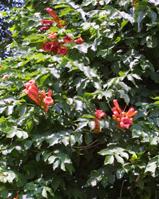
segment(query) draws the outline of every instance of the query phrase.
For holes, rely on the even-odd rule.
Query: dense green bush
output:
[[[13,56],[1,62],[0,73],[1,80],[0,87],[0,152],[1,156],[0,173],[0,198],[22,198],[22,194],[35,199],[49,198],[62,199],[96,199],[159,199],[158,187],[159,183],[159,106],[159,68],[159,10],[157,1],[128,1],[92,0],[74,1],[64,0],[44,1],[28,0],[23,8],[12,10],[12,19],[14,23],[11,29],[13,36],[13,42],[7,47],[13,51]],[[119,107],[112,109],[116,101],[113,99],[117,99],[123,111],[136,112],[131,116],[135,119],[128,118],[128,126],[123,126],[121,122],[116,122],[114,114],[120,114]],[[27,90],[32,86],[32,94]],[[123,117],[127,117],[129,113],[123,113]],[[29,80],[34,80],[28,85]],[[51,11],[50,6],[56,13]],[[45,19],[52,20],[46,22]]]

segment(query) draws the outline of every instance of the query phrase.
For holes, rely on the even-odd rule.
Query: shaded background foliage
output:
[[[2,13],[0,16],[0,43],[1,47],[0,52],[0,58],[4,58],[8,56],[10,56],[8,55],[12,53],[10,52],[6,52],[6,48],[5,48],[7,44],[9,44],[11,41],[11,33],[8,29],[12,24],[13,23],[9,18],[9,10],[13,7],[21,7],[24,3],[24,1],[22,0],[15,0],[11,1],[7,0],[1,0],[0,5],[0,11],[6,11],[6,10],[8,11],[7,14],[5,13],[4,17]]]
[[[1,9],[4,10],[7,6],[9,8],[16,7],[20,7],[24,4],[24,0],[1,0],[0,5],[1,5]]]
[[[12,50],[13,56],[4,60],[1,64],[0,73],[2,80],[0,84],[0,129],[1,133],[0,142],[1,165],[0,166],[1,198],[14,197],[18,191],[20,197],[25,194],[29,197],[37,199],[46,198],[83,198],[146,199],[157,199],[159,195],[158,187],[159,183],[159,107],[159,92],[158,88],[159,80],[158,60],[159,40],[158,36],[159,14],[158,1],[152,1],[118,1],[102,0],[66,1],[62,0],[46,1],[28,0],[23,8],[13,10],[11,17],[15,24],[10,28],[13,38],[13,42],[7,46],[7,50]],[[46,42],[48,33],[56,31],[60,36],[71,34],[73,38],[81,35],[85,42],[80,45],[71,46],[69,53],[65,56],[60,56],[42,51],[42,44]],[[53,90],[55,103],[46,114],[23,94],[23,85],[31,79],[35,79],[40,89],[46,89],[50,88]],[[125,105],[137,107],[138,113],[131,128],[127,130],[119,129],[111,117],[112,102],[114,98],[118,98],[123,109]],[[53,7],[61,18],[66,21],[67,27],[59,30],[54,24],[47,32],[40,32],[40,20],[49,17],[44,10],[45,7]],[[100,122],[102,132],[98,135],[94,134],[92,123],[94,119],[95,108],[103,109],[107,114],[106,118]]]

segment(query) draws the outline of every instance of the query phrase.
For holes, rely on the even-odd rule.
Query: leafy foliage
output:
[[[13,52],[13,56],[4,60],[1,64],[0,71],[1,80],[0,85],[0,152],[1,156],[0,175],[1,188],[0,198],[15,197],[17,193],[21,199],[24,194],[28,197],[38,199],[47,198],[90,199],[94,198],[155,199],[159,197],[158,185],[159,181],[159,157],[158,153],[159,135],[159,93],[158,89],[159,79],[158,67],[159,63],[158,54],[159,47],[158,28],[159,11],[157,6],[157,1],[118,1],[100,0],[66,1],[62,0],[46,1],[27,0],[24,8],[12,10],[12,19],[15,23],[10,29],[13,36],[13,42],[6,47]],[[52,89],[54,102],[47,113],[24,93],[24,84],[30,80],[35,80],[40,90]],[[68,44],[69,52],[62,54],[57,54],[43,50],[43,44],[49,41],[48,35],[56,32],[60,39],[67,35],[75,39],[82,37],[85,42]],[[122,109],[133,106],[138,112],[129,129],[119,128],[112,116],[113,99],[118,99]],[[40,31],[41,25],[41,20],[51,18],[45,10],[48,6],[55,10],[60,20],[65,22],[64,27],[57,27],[58,23],[54,23],[45,31]],[[95,133],[94,128],[96,109],[103,110],[104,114],[98,121],[101,130]]]

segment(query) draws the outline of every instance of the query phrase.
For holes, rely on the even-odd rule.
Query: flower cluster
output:
[[[129,129],[132,124],[133,124],[133,118],[137,113],[137,112],[133,107],[129,108],[130,109],[126,112],[120,108],[118,101],[115,98],[113,101],[114,108],[113,106],[112,110],[113,114],[112,116],[113,120],[115,120],[118,124],[119,127],[125,129]],[[99,133],[101,132],[100,121],[102,119],[106,116],[106,113],[102,110],[100,109],[96,109],[95,114],[94,124],[94,128],[93,129],[95,133]]]
[[[100,120],[106,116],[106,114],[103,110],[99,109],[96,109],[95,113],[94,126],[94,132],[97,134],[101,132],[100,124]]]
[[[51,19],[45,19],[41,20],[42,27],[40,27],[40,31],[44,31],[49,29],[53,23],[56,23],[59,28],[60,28],[64,27],[65,23],[64,25],[65,22],[59,18],[55,11],[51,8],[46,8],[45,11],[53,18]]]
[[[36,104],[42,108],[46,112],[48,112],[49,107],[53,105],[54,104],[54,100],[52,98],[52,91],[50,90],[46,93],[44,90],[40,91],[37,86],[34,80],[30,80],[29,82],[25,83],[25,87],[24,91],[33,102],[34,100],[35,104]]]
[[[56,33],[58,32],[53,32],[48,35],[48,38],[50,40],[44,43],[43,42],[42,49],[46,52],[52,52],[56,54],[62,55],[66,55],[68,52],[68,48],[70,45],[71,44],[82,44],[84,41],[82,37],[78,37],[75,39],[71,37],[73,36],[67,35],[61,37]],[[41,20],[42,28],[41,26],[40,31],[44,31],[50,29],[50,28],[52,25],[52,24],[56,23],[57,27],[61,28],[64,27],[64,21],[59,18],[55,11],[51,8],[46,8],[47,13],[53,18],[51,19],[45,19]]]
[[[68,52],[68,44],[74,43],[78,44],[82,44],[84,42],[82,38],[80,37],[74,40],[72,37],[67,35],[62,38],[58,38],[58,36],[56,32],[49,34],[48,37],[51,41],[46,42],[43,44],[42,49],[47,52],[52,52],[56,54],[62,55],[66,55]]]
[[[137,113],[137,112],[133,107],[129,108],[130,109],[126,112],[120,108],[118,101],[115,98],[113,101],[114,107],[112,108],[113,116],[112,114],[113,119],[117,122],[120,128],[126,128],[126,129],[130,128],[130,127],[133,123],[133,118]]]

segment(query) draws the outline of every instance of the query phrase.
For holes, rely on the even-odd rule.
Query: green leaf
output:
[[[12,137],[16,136],[21,139],[27,139],[28,137],[28,133],[20,129],[19,129],[15,126],[14,125],[10,131],[9,130],[6,137],[9,138],[14,138]]]
[[[112,155],[108,156],[106,156],[104,161],[104,165],[113,164],[114,162],[114,156]]]
[[[4,172],[0,172],[0,182],[5,183],[12,183],[13,181],[14,179],[15,181],[16,175],[13,171],[2,171]]]
[[[100,151],[97,153],[103,156],[110,155],[114,152],[113,151],[106,149],[104,149]]]
[[[157,166],[157,162],[154,160],[153,160],[149,162],[146,167],[145,172],[146,174],[146,172],[150,172],[154,178],[155,176],[155,174]]]
[[[118,163],[123,164],[124,164],[124,159],[120,156],[116,154],[115,155],[115,159],[116,159]]]

